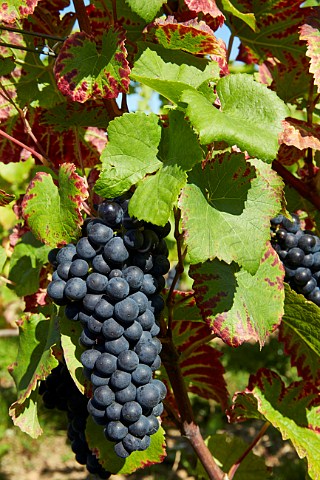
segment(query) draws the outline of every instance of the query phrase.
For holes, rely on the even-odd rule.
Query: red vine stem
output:
[[[26,145],[0,129],[0,135],[4,137],[23,148],[29,151],[34,156],[39,159],[42,163],[44,165],[50,168],[50,164],[48,162],[45,157],[34,150],[33,148]]]
[[[228,480],[232,480],[233,479],[235,474],[241,463],[246,457],[262,437],[270,425],[270,423],[266,422],[261,429],[258,434],[252,442],[245,451],[234,464],[230,469],[227,476]]]
[[[296,177],[290,172],[278,161],[274,160],[272,165],[274,170],[284,179],[285,183],[291,186],[296,189],[298,193],[312,203],[316,208],[320,210],[320,197],[311,189],[309,185],[303,182]]]
[[[80,30],[88,34],[89,35],[91,35],[92,31],[89,18],[86,9],[85,5],[83,1],[84,0],[75,0],[73,1],[76,13],[80,28]]]

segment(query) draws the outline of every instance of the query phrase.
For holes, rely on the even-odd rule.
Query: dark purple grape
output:
[[[313,292],[309,293],[307,297],[308,299],[309,300],[313,302],[317,305],[320,306],[320,291],[319,287],[315,287],[312,291]]]
[[[52,282],[48,285],[47,292],[49,296],[56,304],[61,305],[64,303],[66,303],[65,298],[64,292],[66,284],[67,283],[62,280],[57,280]]]
[[[109,421],[117,421],[121,419],[121,414],[123,406],[120,403],[114,402],[108,406],[106,410],[106,416]]]
[[[297,285],[304,285],[310,280],[312,275],[310,269],[302,267],[300,267],[296,269],[294,277],[294,280]]]
[[[91,316],[88,321],[87,326],[88,330],[92,333],[96,334],[97,335],[101,332],[102,328],[102,323],[93,316]]]
[[[143,233],[144,239],[141,249],[138,250],[143,253],[154,250],[158,245],[159,243],[159,238],[156,233],[152,230],[145,229]]]
[[[121,263],[128,259],[129,255],[129,253],[125,246],[124,246],[122,238],[118,237],[113,237],[104,247],[103,253],[104,259],[108,262]]]
[[[296,270],[297,269],[290,269],[289,267],[285,266],[285,276],[286,280],[287,280],[294,277]]]
[[[309,294],[310,293],[314,290],[315,287],[317,287],[317,283],[316,279],[312,277],[304,286],[299,288],[299,292],[304,294],[305,295]]]
[[[90,349],[83,352],[80,359],[83,366],[89,369],[93,369],[96,361],[101,354],[102,353],[94,349]]]
[[[105,385],[109,385],[110,378],[105,376],[97,375],[97,373],[93,372],[90,377],[89,379],[95,388],[96,387],[97,387]]]
[[[118,323],[115,319],[111,318],[109,318],[103,322],[102,329],[102,333],[107,340],[114,340],[121,337],[124,332],[124,327]]]
[[[123,277],[128,283],[131,289],[138,290],[142,285],[144,277],[144,273],[143,272],[139,267],[135,266],[130,266],[124,270],[123,273]]]
[[[89,241],[87,237],[82,237],[77,243],[76,248],[76,252],[79,258],[86,260],[90,260],[93,259],[96,254],[96,251]]]
[[[126,328],[123,335],[129,342],[136,342],[140,339],[143,332],[142,326],[136,321],[134,321],[130,326]]]
[[[315,270],[319,270],[320,268],[320,252],[317,252],[313,254],[313,262],[312,269]]]
[[[118,368],[124,371],[129,372],[133,372],[138,366],[139,362],[139,358],[137,354],[131,350],[127,350],[122,352],[121,352],[118,357],[117,362]]]
[[[95,244],[100,245],[105,245],[113,236],[113,230],[109,227],[101,223],[95,223],[95,224],[91,226],[88,232],[88,236],[89,240]]]
[[[93,397],[98,406],[105,408],[112,403],[115,399],[115,395],[112,389],[107,385],[102,385],[104,386],[97,387],[94,392],[94,396]]]
[[[106,276],[99,273],[92,273],[87,277],[86,282],[88,290],[94,293],[104,293],[106,290],[108,284],[108,280]]]
[[[122,441],[119,442],[114,445],[114,450],[117,456],[121,458],[127,458],[130,454],[124,447]]]
[[[122,352],[128,350],[130,346],[128,341],[122,336],[114,340],[106,340],[105,344],[105,351],[109,353],[117,356]]]
[[[150,425],[148,419],[143,415],[141,415],[139,419],[135,422],[130,425],[129,426],[129,432],[133,435],[141,438],[145,436],[148,432],[150,428]]]
[[[73,303],[68,303],[65,308],[65,316],[69,319],[74,321],[78,321],[79,319],[79,314],[81,310],[82,307],[81,302],[71,302]]]
[[[151,383],[144,385],[137,388],[136,395],[136,401],[143,407],[141,408],[150,409],[154,407],[159,403],[161,398],[160,396],[160,392],[157,386]]]
[[[100,375],[105,376],[111,376],[112,373],[116,370],[117,366],[117,357],[108,353],[102,353],[97,360],[95,366],[95,368]]]
[[[153,415],[149,415],[147,419],[149,424],[149,429],[147,433],[148,435],[152,435],[158,431],[160,425],[158,419]]]
[[[97,318],[102,318],[100,319],[105,320],[112,317],[114,311],[114,307],[111,303],[110,304],[106,298],[102,297],[97,304],[96,304],[94,309],[94,313]]]
[[[114,227],[118,225],[122,222],[124,213],[122,208],[118,203],[110,201],[106,202],[104,202],[98,206],[98,213],[99,217],[103,219],[106,223],[108,225],[112,227]]]
[[[157,294],[150,296],[148,303],[148,309],[152,311],[155,314],[153,315],[158,315],[164,309],[165,303],[162,296],[158,294]]]
[[[316,241],[315,236],[307,234],[305,234],[299,238],[298,246],[306,253],[310,253],[315,246],[316,245]]]
[[[126,402],[133,401],[136,399],[136,392],[137,390],[135,386],[131,383],[129,383],[131,384],[127,387],[123,389],[116,392],[115,393],[115,398],[118,403],[125,404]]]
[[[48,259],[49,263],[55,267],[58,265],[57,256],[57,255],[60,250],[59,248],[53,248],[55,249],[51,249],[48,254]]]
[[[95,256],[92,261],[92,266],[95,271],[104,275],[108,275],[109,274],[111,270],[110,267],[105,260],[102,254],[99,254]]]
[[[279,214],[279,215],[275,217],[270,220],[271,224],[276,226],[282,223],[283,219],[284,218],[282,214]]]
[[[122,422],[118,421],[110,421],[106,427],[105,431],[105,435],[107,439],[113,441],[117,441],[121,440],[127,435],[128,431],[128,429]]]
[[[85,296],[87,292],[87,288],[86,283],[85,281],[77,277],[68,280],[65,285],[64,293],[66,297],[70,300],[78,301],[83,299]]]
[[[158,354],[154,361],[150,366],[150,367],[152,371],[156,371],[156,370],[160,369],[161,365],[161,359],[159,355]]]
[[[162,415],[164,409],[163,404],[161,401],[159,404],[155,406],[152,410],[152,415],[155,415],[153,416],[158,417]]]
[[[101,300],[102,296],[101,294],[97,294],[87,293],[83,299],[82,301],[84,309],[87,311],[93,314],[96,304]]]
[[[57,271],[55,270],[52,274],[52,281],[62,280],[59,276]]]
[[[110,380],[110,386],[115,390],[121,390],[129,386],[131,382],[131,374],[127,372],[125,372],[121,370],[117,370],[111,375]]]
[[[287,233],[286,237],[283,243],[284,243],[284,247],[287,249],[291,249],[292,248],[297,247],[298,243],[298,238],[292,233]]]
[[[131,324],[138,317],[139,313],[139,307],[137,303],[131,298],[125,298],[124,300],[120,301],[115,305],[114,310],[114,314],[117,319],[126,325]]]
[[[300,221],[298,215],[292,214],[292,221],[285,217],[283,217],[282,223],[285,229],[289,232],[296,233],[300,228]]]
[[[69,245],[58,250],[56,257],[56,262],[60,264],[65,262],[72,261],[74,257],[76,254],[76,248],[74,245],[70,245],[69,243]]]
[[[148,306],[148,298],[144,293],[140,292],[136,292],[132,294],[127,298],[133,299],[138,305],[139,309],[139,315],[143,314],[146,310]]]
[[[79,313],[79,320],[84,327],[86,327],[90,318],[91,315],[87,312],[81,311]]]
[[[142,441],[138,438],[128,433],[122,440],[124,448],[129,452],[132,452],[140,450],[141,442]]]
[[[159,327],[156,322],[152,327],[150,331],[150,335],[151,333],[152,337],[154,337],[158,335],[160,331],[160,327]]]
[[[140,449],[141,451],[145,450],[150,446],[151,440],[149,435],[145,435],[141,440]]]
[[[283,245],[287,236],[288,232],[285,229],[281,228],[279,229],[278,229],[276,233],[276,237],[278,241],[281,245]]]
[[[165,240],[163,239],[161,239],[157,247],[153,250],[154,255],[164,255],[167,257],[169,253],[168,247]]]
[[[158,226],[150,223],[146,223],[145,228],[152,230],[156,233],[159,238],[163,238],[168,236],[171,230],[171,227],[170,222],[168,222],[163,226]]]
[[[140,288],[140,291],[144,293],[148,296],[155,294],[156,290],[157,292],[158,285],[156,279],[150,274],[145,274],[144,277],[142,285]]]
[[[89,264],[83,259],[76,259],[71,262],[71,263],[69,271],[70,276],[75,277],[85,277],[88,272],[89,268]]]
[[[160,393],[160,400],[164,400],[167,394],[167,389],[164,383],[158,379],[153,379],[151,382],[151,384],[156,386],[158,389]]]
[[[81,332],[80,339],[80,343],[85,347],[91,347],[95,345],[96,341],[96,335],[91,332],[86,328],[83,328],[85,329]]]
[[[102,418],[105,416],[105,409],[103,406],[102,408],[95,402],[94,398],[90,398],[88,402],[87,409],[90,415]]]
[[[147,252],[148,253],[138,253],[133,256],[132,261],[133,264],[138,267],[145,273],[146,273],[152,269],[153,265],[153,257],[151,253]]]
[[[141,231],[136,229],[130,229],[132,230],[127,230],[123,237],[123,240],[126,247],[130,249],[137,249],[142,248],[144,240],[144,237]]]
[[[72,263],[71,261],[65,261],[67,262],[60,263],[57,267],[57,273],[61,279],[67,281],[69,277],[70,267]]]
[[[310,253],[310,254],[305,255],[304,260],[303,258],[302,266],[309,268],[313,266],[314,260],[314,254]]]
[[[112,278],[110,279],[108,284],[106,290],[110,298],[115,301],[123,300],[124,298],[128,296],[130,289],[129,285],[125,279],[116,277],[117,278]]]
[[[155,322],[155,317],[151,310],[149,309],[147,309],[144,313],[138,316],[137,321],[138,322],[140,323],[144,331],[145,330],[151,330],[151,329]]]
[[[296,267],[300,266],[304,258],[305,254],[303,250],[301,248],[295,247],[296,248],[292,248],[288,253],[286,257],[286,264],[290,265],[291,266],[296,266]]]
[[[112,269],[109,274],[109,279],[114,278],[123,278],[123,274],[122,270],[118,269]]]
[[[125,403],[122,408],[121,415],[122,419],[124,422],[133,423],[137,421],[140,417],[142,414],[142,408],[140,404],[135,401],[131,401],[126,403]]]
[[[139,386],[148,384],[151,381],[152,377],[152,371],[149,365],[139,364],[136,368],[132,373],[132,381],[134,384]]]
[[[166,274],[170,269],[170,263],[168,259],[165,255],[155,255],[153,261],[153,267],[151,271],[152,275],[158,276]],[[292,245],[295,246],[297,245]]]

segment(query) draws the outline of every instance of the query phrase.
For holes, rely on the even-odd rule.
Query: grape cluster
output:
[[[39,392],[42,396],[43,402],[45,407],[50,409],[57,408],[62,411],[67,412],[68,420],[68,438],[71,443],[72,450],[78,463],[85,465],[88,471],[102,479],[106,479],[110,477],[111,473],[105,470],[100,464],[96,457],[89,448],[85,436],[85,431],[88,415],[87,406],[88,400],[76,387],[71,377],[67,368],[61,363],[60,363],[40,385]]]
[[[164,238],[170,232],[170,224],[160,227],[131,218],[128,213],[129,198],[120,198],[103,202],[98,209],[99,218],[88,219],[83,226],[83,235],[76,245],[70,244],[60,249],[54,249],[48,256],[55,269],[47,293],[56,304],[65,306],[65,316],[72,320],[80,321],[83,327],[80,342],[86,348],[81,357],[85,375],[93,384],[93,395],[88,404],[88,410],[97,424],[103,425],[106,438],[115,443],[114,450],[118,456],[125,458],[137,450],[145,450],[150,444],[150,438],[159,428],[158,418],[163,410],[162,401],[166,394],[166,386],[160,381],[153,378],[153,372],[160,367],[161,343],[157,337],[160,330],[157,320],[165,304],[160,293],[165,284],[164,275],[169,271],[168,250]]]
[[[271,240],[273,247],[277,252],[285,268],[285,281],[289,283],[294,290],[303,295],[309,300],[320,306],[320,238],[310,231],[301,229],[299,217],[292,213],[292,221],[282,215],[279,215],[271,220],[272,236]]]

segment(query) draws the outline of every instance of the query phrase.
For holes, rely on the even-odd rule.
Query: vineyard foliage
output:
[[[128,474],[166,459],[165,429],[175,427],[189,439],[200,459],[199,478],[250,478],[250,466],[255,465],[255,480],[268,478],[269,472],[264,463],[238,438],[211,432],[198,452],[187,427],[198,423],[188,398],[200,399],[222,410],[225,424],[257,419],[280,432],[283,439],[289,439],[312,480],[320,479],[320,307],[286,285],[284,267],[271,242],[270,220],[280,213],[289,218],[291,213],[298,212],[304,228],[318,235],[320,230],[320,154],[320,6],[316,0],[249,1],[241,0],[93,0],[89,2],[62,0],[6,0],[0,7],[0,313],[4,319],[7,306],[17,302],[16,320],[19,330],[19,348],[16,360],[9,368],[17,388],[17,397],[9,412],[14,424],[35,439],[43,433],[38,412],[40,382],[63,360],[80,392],[90,397],[92,388],[82,372],[80,337],[81,325],[66,319],[63,308],[56,307],[45,292],[53,274],[47,255],[51,249],[76,242],[82,236],[84,219],[98,216],[97,209],[102,200],[118,197],[130,191],[129,216],[163,227],[169,220],[172,226],[168,241],[171,269],[162,293],[167,304],[161,316],[159,337],[163,345],[161,369],[155,375],[166,383],[168,391],[161,426],[147,450],[131,454],[127,459],[117,458],[101,427],[90,420],[86,432],[87,443],[103,467],[112,473]],[[258,344],[262,352],[274,337],[281,344],[295,374],[287,379],[274,367],[251,365],[246,387],[231,396],[222,353],[246,344]],[[228,46],[219,37],[223,24],[232,31]],[[229,59],[234,39],[241,41],[236,61]],[[131,96],[140,92],[141,108],[129,108]],[[161,107],[157,113],[147,98],[160,99]],[[216,468],[200,453],[206,450]]]

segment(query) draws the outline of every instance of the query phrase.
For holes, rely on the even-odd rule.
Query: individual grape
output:
[[[121,415],[123,406],[120,403],[114,402],[107,407],[106,412],[106,416],[109,421],[117,421],[121,419]]]
[[[121,337],[124,332],[124,327],[118,323],[115,319],[111,318],[109,318],[103,322],[102,329],[102,333],[107,340],[114,340]]]
[[[170,263],[168,259],[165,255],[155,255],[153,259],[153,264],[152,271],[151,271],[153,275],[158,276],[166,274],[170,269]]]
[[[149,424],[149,428],[147,433],[148,435],[152,435],[158,431],[160,425],[158,419],[153,415],[149,415],[147,418]]]
[[[73,303],[68,303],[65,308],[65,316],[69,319],[74,321],[78,321],[79,319],[79,314],[81,310],[82,307],[81,302],[71,302]]]
[[[153,224],[147,223],[146,222],[145,228],[152,230],[156,233],[159,238],[163,238],[169,235],[171,228],[170,222],[168,222],[163,226],[158,226]]]
[[[87,292],[87,288],[86,283],[85,281],[77,277],[68,280],[65,285],[64,293],[66,297],[70,300],[77,301],[82,300],[85,296]]]
[[[89,380],[90,380],[94,387],[97,387],[105,385],[109,385],[110,379],[111,378],[103,376],[96,374],[98,373],[93,372],[90,376]]]
[[[305,295],[306,295],[312,292],[317,285],[317,281],[312,277],[304,286],[299,288],[299,291]]]
[[[115,395],[112,389],[107,385],[102,385],[104,386],[97,387],[94,392],[94,396],[93,397],[98,406],[101,407],[105,408],[112,403],[115,399]]]
[[[110,385],[113,389],[120,390],[121,390],[129,386],[131,382],[131,374],[127,372],[121,371],[123,370],[117,370],[111,375],[110,380]]]
[[[158,276],[155,276],[156,281],[158,286],[157,287],[156,293],[159,293],[165,288],[166,282],[165,278],[161,275],[156,275]]]
[[[153,265],[153,255],[149,252],[145,253],[138,253],[133,256],[132,261],[133,264],[138,267],[145,273],[149,272],[152,269]]]
[[[152,327],[150,331],[150,335],[151,333],[152,337],[154,337],[158,335],[160,331],[160,327],[159,327],[156,322]]]
[[[120,301],[115,305],[114,310],[114,314],[117,319],[122,322],[126,325],[130,324],[138,317],[139,313],[139,307],[137,303],[131,298],[125,298],[124,300]]]
[[[160,401],[160,392],[157,386],[151,383],[144,385],[137,388],[136,396],[136,400],[142,407],[143,408],[149,409],[155,407]]]
[[[122,270],[118,269],[112,269],[109,274],[109,279],[114,278],[123,278],[123,274]]]
[[[110,279],[108,284],[106,290],[109,296],[112,300],[117,301],[122,300],[128,296],[130,289],[129,285],[125,279],[115,277],[117,278],[112,278]]]
[[[140,323],[144,331],[145,330],[151,330],[151,329],[155,322],[155,317],[151,310],[148,309],[142,314],[138,316],[137,321],[138,322]]]
[[[142,441],[138,438],[129,433],[123,438],[122,442],[125,449],[129,452],[133,452],[139,450],[140,450],[141,442]]]
[[[57,256],[57,255],[60,250],[59,248],[53,248],[55,249],[51,249],[48,254],[48,259],[49,263],[55,267],[58,265]]]
[[[141,346],[142,344],[151,342],[152,338],[152,336],[150,332],[148,331],[143,331],[143,332],[140,338],[138,343],[136,344],[136,348],[139,344]]]
[[[131,401],[124,404],[121,411],[122,420],[125,422],[132,423],[137,422],[140,417],[142,414],[142,408],[140,404],[135,401]]]
[[[115,398],[118,403],[124,404],[127,402],[132,401],[136,399],[136,392],[137,390],[135,386],[131,383],[129,383],[131,384],[127,387],[123,389],[116,392],[115,393]]]
[[[311,253],[306,255],[305,256],[302,262],[302,266],[308,268],[312,267],[314,262],[314,254]]]
[[[140,288],[140,291],[144,293],[148,296],[152,295],[157,291],[158,285],[156,279],[150,274],[145,274],[144,277],[142,285]]]
[[[52,282],[48,285],[47,292],[49,296],[55,303],[59,305],[63,305],[66,301],[64,292],[66,283],[62,280],[57,280]]]
[[[159,238],[156,233],[152,230],[145,229],[143,233],[144,240],[141,249],[138,250],[143,253],[154,250],[158,245],[159,243]]]
[[[285,266],[285,275],[286,279],[289,279],[294,277],[296,270],[297,269],[290,269],[289,267]]]
[[[164,409],[163,404],[161,401],[159,404],[155,406],[152,410],[152,415],[155,415],[153,416],[158,417],[162,415]]]
[[[129,432],[133,435],[141,438],[145,436],[148,432],[150,428],[150,424],[149,423],[148,418],[143,415],[141,415],[139,419],[128,427]]]
[[[292,248],[288,253],[286,257],[286,262],[289,265],[298,267],[302,262],[304,258],[305,254],[303,250],[301,248],[295,247],[296,248]]]
[[[123,273],[123,277],[128,283],[131,289],[138,290],[142,285],[144,277],[144,273],[143,272],[139,267],[135,266],[130,266],[124,270]]]
[[[107,425],[105,430],[105,434],[107,439],[113,441],[117,441],[121,440],[126,436],[128,432],[128,428],[120,421],[110,421]]]
[[[108,280],[107,277],[99,273],[92,273],[87,277],[86,282],[86,284],[89,291],[96,293],[101,293],[105,292],[108,284]]]
[[[128,259],[129,255],[129,253],[125,246],[124,246],[122,238],[118,237],[113,237],[104,247],[103,254],[104,258],[108,263],[108,261],[116,263],[121,263]]]
[[[157,294],[156,294],[149,297],[148,305],[148,309],[150,309],[154,314],[155,315],[159,315],[163,309],[165,305],[164,301],[161,295]]]
[[[134,300],[138,305],[139,309],[139,315],[143,314],[146,310],[148,306],[148,297],[143,293],[139,291],[129,295],[128,299],[129,298],[130,298]]]
[[[117,456],[121,458],[127,458],[130,454],[124,447],[122,441],[121,441],[114,445],[114,450]]]
[[[154,361],[150,366],[151,370],[154,371],[158,370],[161,366],[161,359],[159,355],[158,354]]]
[[[95,224],[91,226],[88,232],[88,239],[95,244],[100,245],[105,245],[113,236],[113,230],[109,227],[101,223],[95,223]]]
[[[79,320],[81,324],[85,327],[86,327],[90,318],[90,312],[79,311]]]
[[[102,353],[97,360],[95,364],[95,368],[100,375],[105,376],[111,376],[112,373],[116,370],[117,366],[117,357],[108,353]]]
[[[98,320],[95,317],[91,316],[88,321],[87,326],[88,330],[92,333],[93,333],[97,335],[101,332],[102,328],[102,323]]]
[[[316,240],[314,236],[312,235],[306,234],[302,236],[301,236],[298,243],[299,248],[300,248],[306,253],[310,253],[315,245],[316,245]]]
[[[76,259],[71,262],[69,272],[70,276],[75,277],[84,277],[88,274],[89,266],[88,262],[83,259]]]
[[[312,292],[308,294],[307,298],[311,301],[315,303],[316,305],[320,306],[320,291],[319,287],[315,287],[312,291]]]
[[[294,280],[297,285],[304,285],[311,279],[312,275],[310,269],[302,267],[300,267],[296,269],[294,277]]]
[[[130,326],[126,328],[123,335],[129,342],[137,342],[140,338],[143,332],[142,326],[136,321],[134,321]]]
[[[76,252],[78,256],[80,259],[89,260],[93,259],[96,254],[96,251],[89,241],[87,237],[81,237],[77,243],[76,248]]]
[[[56,258],[56,262],[59,264],[70,261],[72,261],[74,257],[76,254],[76,247],[73,245],[68,245],[68,246],[61,248],[58,253],[57,251]]]
[[[80,343],[85,347],[91,347],[95,345],[96,341],[96,335],[91,332],[86,328],[83,328],[85,329],[81,332],[80,339]]]
[[[280,225],[282,223],[284,216],[281,214],[278,215],[270,220],[271,224],[274,226]]]
[[[84,309],[87,311],[93,314],[96,304],[101,300],[102,296],[101,294],[97,294],[87,293],[83,299],[82,301]]]
[[[94,398],[90,398],[88,402],[87,409],[89,414],[95,417],[102,418],[106,417],[105,416],[105,409],[104,407],[100,407],[96,402]]]
[[[103,219],[106,223],[108,225],[112,227],[114,227],[118,225],[122,222],[124,213],[122,208],[119,204],[115,202],[110,201],[108,202],[104,202],[98,206],[98,213],[99,217]]]
[[[165,240],[163,239],[161,239],[157,247],[153,250],[154,255],[164,255],[167,257],[169,253],[168,248],[168,247]]]
[[[282,223],[285,229],[289,232],[296,233],[300,228],[300,221],[298,215],[294,214],[292,214],[292,221],[285,217],[283,217]]]
[[[52,274],[52,281],[62,280],[59,276],[57,270],[55,270]]]
[[[105,343],[105,351],[109,353],[117,356],[122,352],[128,350],[130,346],[128,341],[123,337],[125,336],[122,336],[118,338],[113,340],[107,340]]]
[[[136,229],[129,229],[131,230],[127,230],[123,237],[123,241],[125,246],[130,249],[136,250],[143,247],[144,237],[141,231]]]
[[[92,266],[95,271],[99,273],[104,275],[108,275],[110,273],[111,269],[110,267],[105,260],[102,254],[99,254],[95,256],[92,261]]]
[[[277,239],[280,244],[284,244],[286,238],[288,234],[288,232],[283,228],[279,228],[281,229],[277,230],[276,235]]]
[[[319,270],[320,268],[320,252],[317,252],[313,254],[313,262],[312,269],[315,270]]]
[[[141,440],[140,449],[141,451],[145,450],[150,446],[151,440],[149,435],[145,435]]]
[[[139,362],[139,358],[137,354],[133,351],[131,350],[128,350],[121,352],[118,356],[117,362],[118,368],[124,371],[129,372],[133,372],[138,366]]]
[[[103,320],[107,320],[105,319],[111,318],[114,312],[114,306],[104,297],[103,296],[95,306],[94,310],[94,314],[97,318],[101,318]]]
[[[152,377],[152,371],[149,365],[139,364],[136,368],[132,373],[132,381],[134,384],[139,386],[148,384],[151,381]]]
[[[160,393],[160,400],[164,400],[167,394],[167,390],[166,387],[163,382],[158,379],[153,379],[151,382],[151,384],[156,386],[158,389]]]
[[[284,246],[287,250],[288,249],[292,248],[297,247],[298,243],[298,239],[297,236],[292,233],[287,233],[286,237],[284,241]]]
[[[60,263],[57,267],[57,273],[61,279],[67,281],[69,277],[70,265],[71,267],[72,262],[70,261],[65,261],[67,262]]]
[[[102,353],[94,349],[90,349],[83,352],[80,359],[83,366],[89,369],[93,369],[96,361],[101,354]]]

